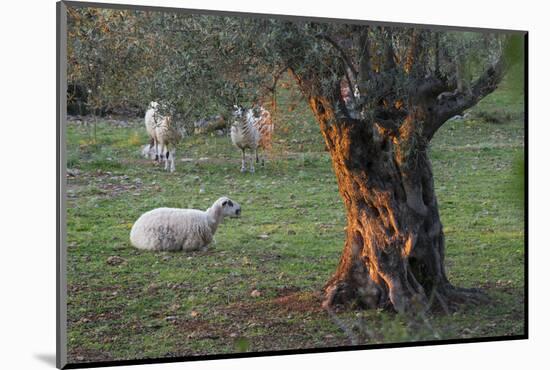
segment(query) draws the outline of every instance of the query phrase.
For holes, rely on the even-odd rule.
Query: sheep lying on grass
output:
[[[147,212],[140,216],[133,226],[130,233],[130,240],[133,246],[139,249],[158,251],[184,251],[205,250],[212,241],[218,226],[225,217],[239,217],[241,213],[240,205],[226,197],[221,197],[206,211],[191,209],[165,208],[158,208]]]
[[[242,161],[241,172],[246,172],[246,157],[245,152],[247,148],[255,152],[256,162],[259,162],[258,147],[265,149],[270,149],[273,129],[273,125],[270,113],[261,106],[257,109],[250,109],[246,110],[239,106],[234,106],[234,121],[231,128],[231,138],[233,144],[242,150]],[[251,173],[255,172],[254,165],[254,158],[251,158],[250,169]],[[262,158],[262,165],[265,163]]]

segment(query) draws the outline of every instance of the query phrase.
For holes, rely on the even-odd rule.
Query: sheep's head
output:
[[[226,217],[240,217],[241,213],[241,206],[237,203],[226,197],[222,197],[215,202],[220,205],[222,209],[222,215]]]
[[[245,110],[242,106],[238,105],[233,105],[233,117],[237,119],[241,119],[245,112]]]
[[[156,109],[160,108],[159,107],[159,103],[154,101],[151,101],[149,105],[149,108]]]

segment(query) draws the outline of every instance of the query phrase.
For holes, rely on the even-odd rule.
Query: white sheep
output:
[[[221,197],[209,208],[205,211],[190,209],[166,208],[158,208],[147,212],[140,216],[133,226],[130,233],[130,240],[133,246],[139,249],[158,251],[184,251],[205,250],[212,241],[218,227],[225,217],[239,217],[241,213],[240,205],[226,197]]]
[[[182,131],[176,129],[172,124],[172,120],[170,116],[162,117],[154,128],[154,134],[155,150],[161,161],[164,161],[165,167],[164,165],[165,170],[175,171],[175,158],[176,146],[180,141],[182,137]]]
[[[142,154],[150,159],[153,155],[156,161],[159,159],[156,150],[155,135],[155,131],[154,129],[158,121],[161,117],[158,111],[160,106],[158,102],[153,101],[149,103],[149,108],[146,112],[145,117],[145,125],[150,141],[150,143],[145,146],[142,151]]]
[[[270,149],[273,129],[273,125],[269,111],[260,106],[259,109],[259,114],[255,114],[254,108],[246,110],[239,106],[234,106],[235,109],[233,113],[234,119],[231,128],[231,139],[233,144],[242,150],[242,159],[241,172],[246,172],[246,156],[245,152],[247,148],[255,152],[256,162],[259,162],[258,151],[258,147],[265,149]],[[250,167],[250,172],[254,174],[254,158],[251,158]]]
[[[149,109],[145,113],[145,126],[151,142],[142,148],[142,155],[149,158],[154,157],[156,161],[164,161],[165,166],[165,170],[175,171],[175,148],[185,134],[185,130],[177,130],[172,124],[172,117],[161,115],[159,111],[160,107],[160,103],[152,101],[149,105]]]

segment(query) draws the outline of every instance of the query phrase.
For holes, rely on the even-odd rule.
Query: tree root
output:
[[[449,283],[446,283],[433,290],[429,298],[424,295],[422,291],[414,294],[404,294],[404,289],[399,292],[393,292],[393,294],[399,294],[400,304],[401,307],[393,307],[397,311],[403,313],[416,313],[442,310],[445,314],[449,314],[458,310],[463,306],[473,306],[486,304],[490,302],[488,295],[479,289],[473,288],[464,288],[456,287]],[[368,309],[379,308],[385,309],[391,307],[392,303],[388,297],[392,296],[381,287],[374,289],[372,285],[365,287],[361,286],[357,286],[346,281],[333,281],[324,288],[324,299],[322,303],[322,307],[327,310],[331,310],[337,307],[343,307],[354,304],[362,308]]]
[[[461,306],[470,305],[470,306],[486,304],[490,302],[489,296],[479,289],[473,288],[464,288],[456,287],[450,284],[446,284],[442,287],[438,288],[435,294],[438,302],[440,303],[442,309],[447,312],[457,311]]]

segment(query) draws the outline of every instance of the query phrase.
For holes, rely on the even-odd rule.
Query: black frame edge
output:
[[[112,9],[119,9],[124,10],[129,9],[141,11],[161,11],[166,12],[189,13],[205,15],[224,16],[250,17],[261,18],[276,18],[295,21],[312,21],[338,23],[365,24],[383,26],[404,27],[427,28],[444,31],[460,31],[483,32],[510,33],[526,33],[526,30],[499,29],[495,29],[476,27],[448,26],[444,25],[415,23],[376,21],[372,20],[348,19],[338,18],[322,17],[304,16],[285,14],[256,13],[250,12],[187,8],[181,8],[161,6],[135,5],[127,4],[119,4],[95,2],[87,2],[67,0],[61,1],[68,6],[81,8],[86,7],[98,7]]]
[[[69,363],[62,369],[72,369],[136,365],[186,362],[205,361],[229,359],[252,358],[277,356],[307,354],[343,352],[395,348],[434,346],[454,344],[470,344],[518,340],[523,340],[528,339],[525,334],[512,336],[459,339],[416,342],[390,343],[371,345],[344,346],[338,347],[316,348],[289,350],[237,353],[210,355],[203,355],[183,357],[174,357],[143,359],[121,360],[95,362]]]
[[[60,37],[60,26],[61,4],[60,2],[56,2],[56,180],[56,238],[56,367],[60,369],[63,365],[61,362],[61,326],[59,288],[60,290],[60,237],[59,233],[60,221],[60,183],[59,179],[60,165],[59,166],[60,158],[60,140],[59,136],[60,124],[60,93],[60,47],[59,43]]]
[[[523,272],[524,290],[523,294],[524,298],[524,332],[527,339],[529,338],[529,32],[525,32],[523,39],[523,89],[524,93],[523,98],[524,121],[523,128],[525,137],[523,147],[524,175],[524,190],[523,211],[524,223],[523,227],[524,235],[524,261]]]

